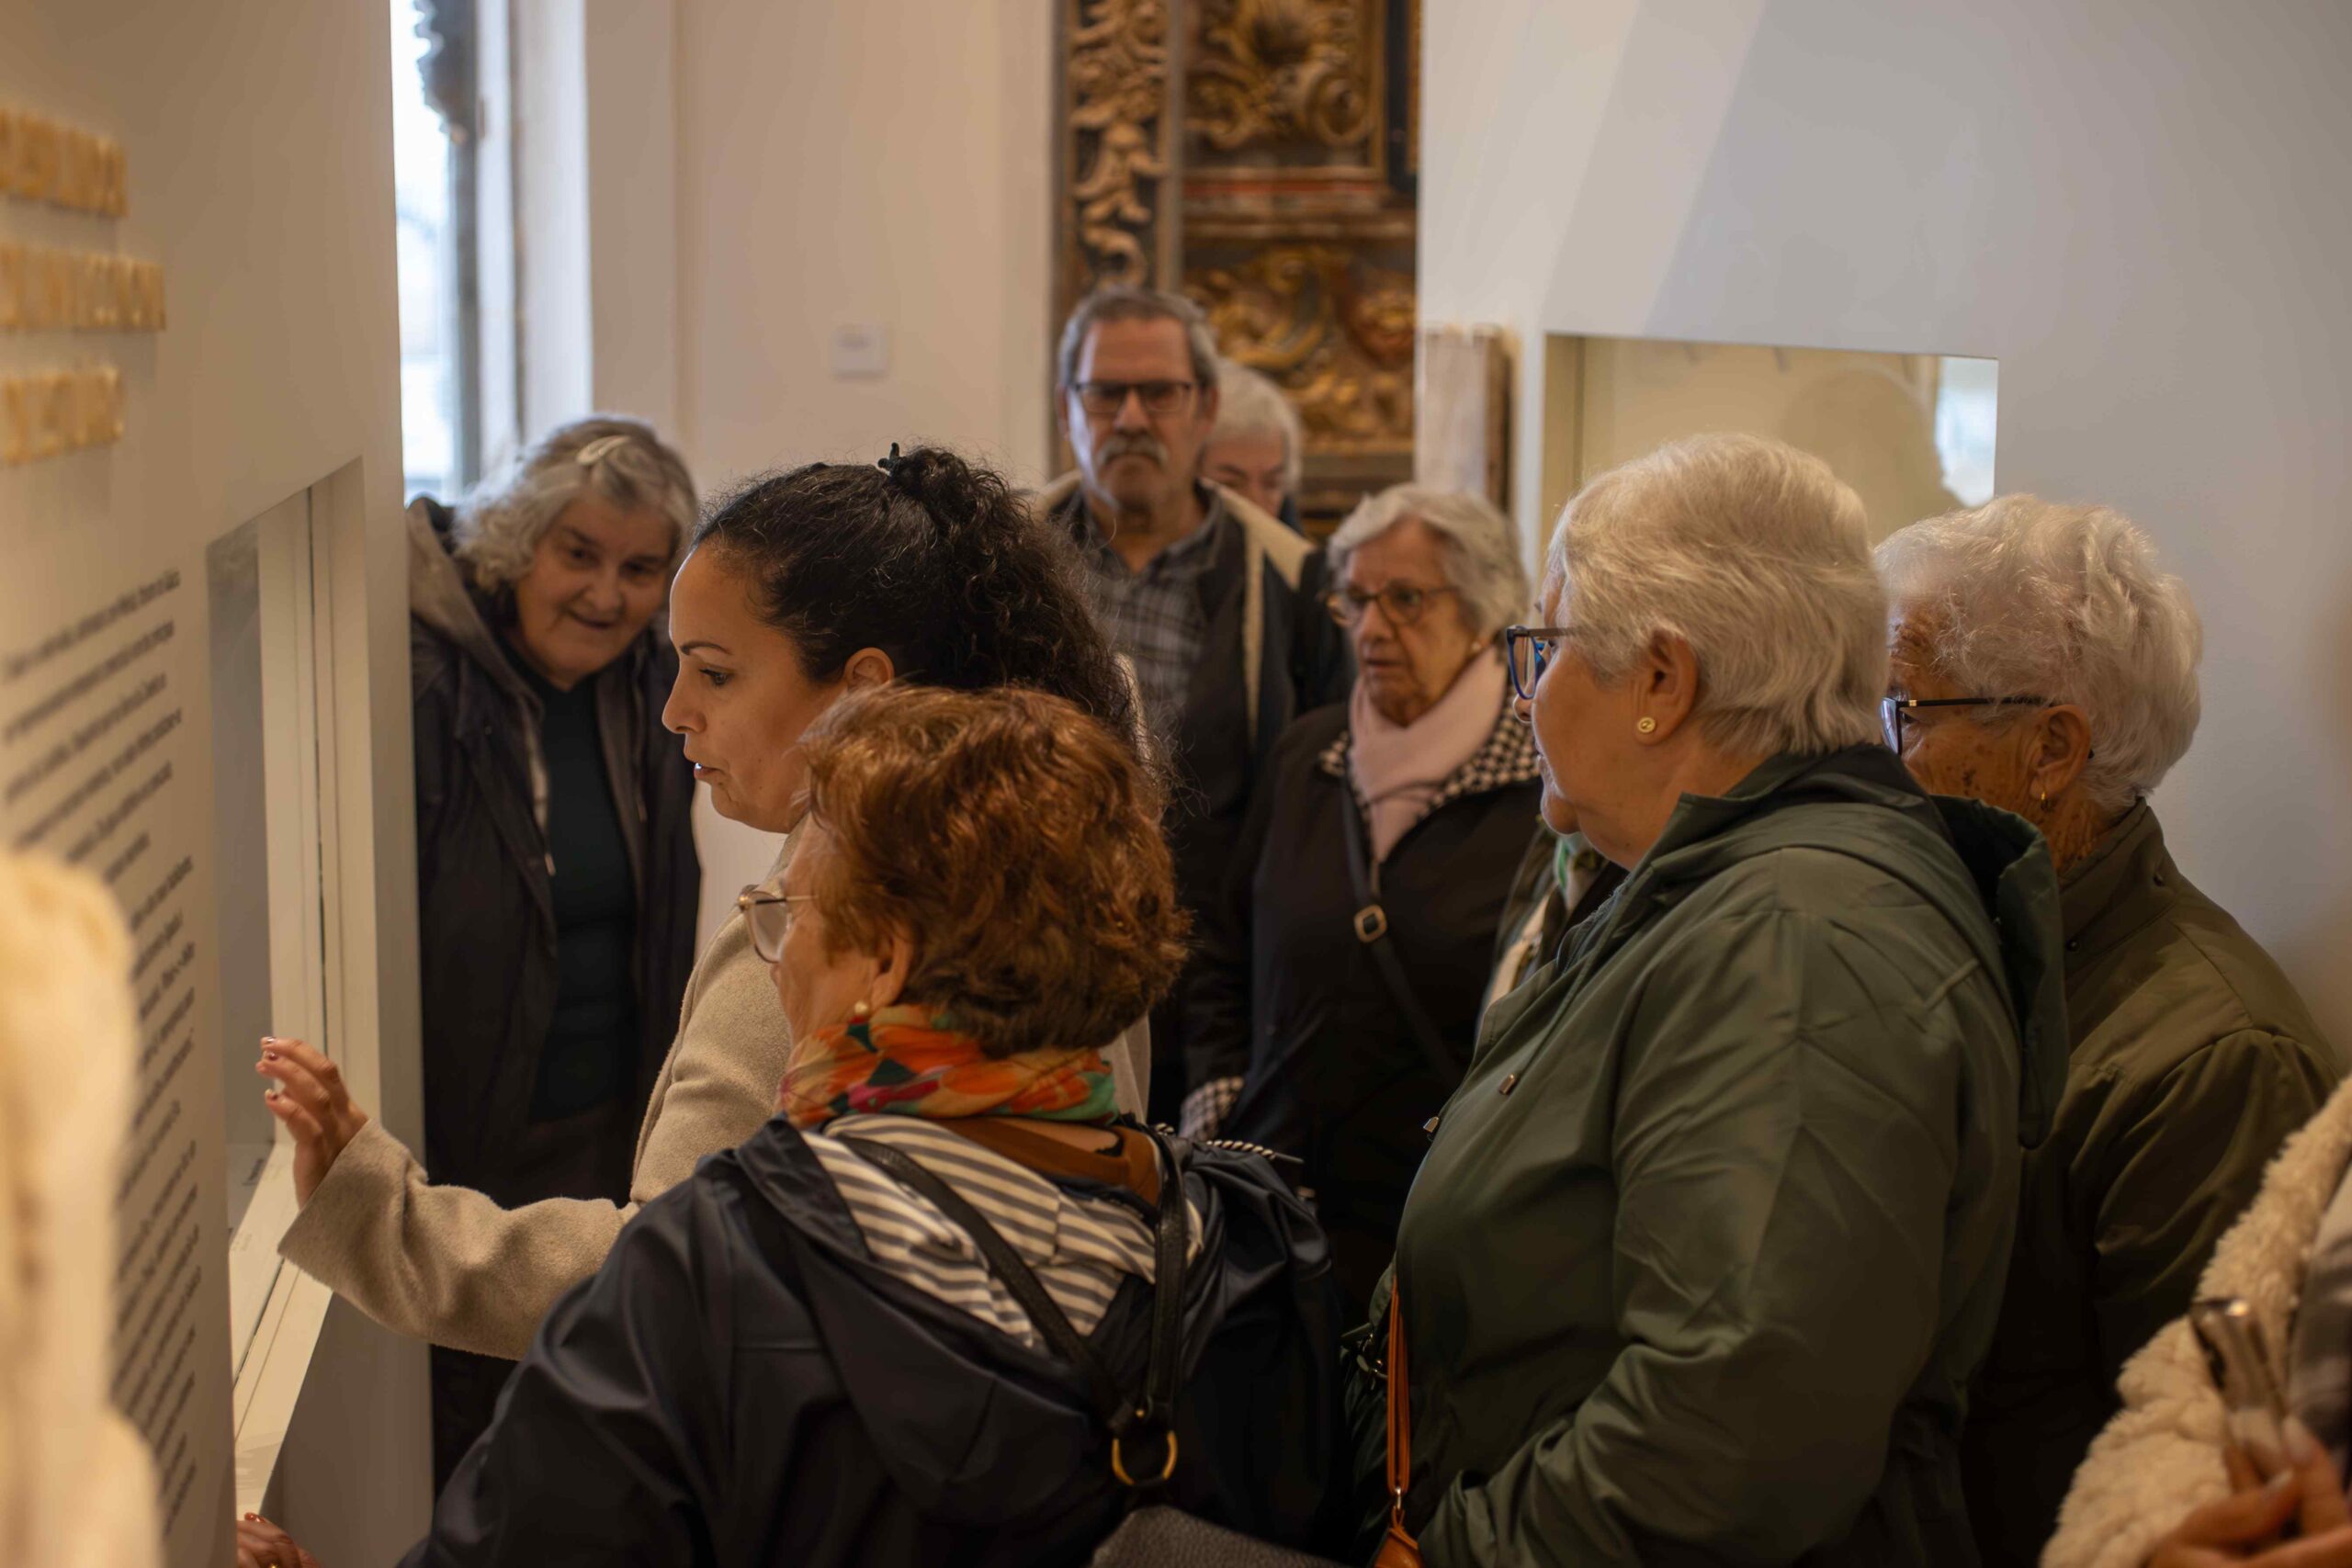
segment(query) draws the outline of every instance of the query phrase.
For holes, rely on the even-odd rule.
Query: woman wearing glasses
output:
[[[1141,735],[1133,690],[1072,581],[1065,553],[997,476],[938,449],[894,454],[886,465],[814,465],[755,479],[722,501],[695,528],[672,589],[669,629],[681,667],[663,715],[721,815],[773,833],[790,830],[803,808],[802,731],[846,694],[898,682],[966,689],[1023,684],[1068,699],[1124,739]],[[773,986],[739,916],[721,928],[696,964],[640,1131],[628,1202],[555,1200],[509,1208],[471,1189],[433,1185],[413,1155],[351,1101],[333,1066],[302,1042],[268,1041],[257,1070],[276,1082],[268,1101],[297,1139],[295,1182],[303,1208],[280,1246],[285,1256],[390,1328],[443,1345],[507,1359],[520,1357],[556,1297],[594,1272],[637,1206],[687,1178],[699,1158],[743,1141],[771,1116],[792,1039]],[[1138,1031],[1108,1048],[1122,1110],[1142,1110]]]
[[[2055,887],[2032,834],[1976,804],[1932,802],[1877,740],[1886,617],[1857,497],[1815,458],[1752,436],[1682,441],[1597,478],[1568,503],[1550,548],[1537,626],[1510,637],[1543,764],[1544,808],[1631,873],[1621,891],[1484,1020],[1476,1060],[1436,1122],[1404,1212],[1391,1283],[1376,1300],[1376,1333],[1400,1318],[1412,1466],[1401,1512],[1430,1562],[1729,1561],[1880,1565],[1975,1562],[1959,1527],[1959,1434],[1969,1379],[1992,1336],[2015,1218],[2020,1131],[2035,1136],[2055,1087],[2037,1047],[2058,1048]],[[1384,1374],[1363,1361],[1354,1400],[1374,1455]]]
[[[1184,1021],[1195,1088],[1186,1103],[1188,1130],[1216,1130],[1297,1156],[1332,1244],[1337,1271],[1352,1304],[1361,1309],[1393,1246],[1396,1222],[1426,1140],[1422,1131],[1467,1064],[1500,914],[1535,826],[1536,761],[1526,728],[1512,717],[1498,633],[1527,599],[1527,583],[1508,522],[1482,499],[1406,486],[1367,500],[1333,536],[1331,614],[1349,633],[1360,675],[1351,701],[1304,715],[1278,740],[1246,818],[1226,897],[1202,917],[1201,955]]]
[[[2325,1099],[2342,1066],[2284,974],[2247,932],[2181,875],[2146,797],[2188,748],[2199,719],[2199,626],[2184,583],[2160,570],[2147,537],[2117,512],[2016,496],[1908,526],[1878,549],[1894,613],[1886,737],[1926,788],[1982,799],[2034,823],[2048,842],[2061,885],[2071,1055],[2052,1137],[2027,1155],[2015,1266],[1998,1334],[1970,1409],[1965,1445],[1970,1506],[1986,1561],[2023,1561],[2039,1555],[2092,1438],[2118,1409],[2118,1371],[2165,1324],[2186,1314],[2219,1238],[2256,1194],[2267,1163]],[[2224,1475],[2217,1446],[2191,1450],[2202,1466],[2142,1491],[2177,1506],[2137,1516],[2133,1528],[2153,1534]],[[2109,1517],[2094,1523],[2098,1552],[2116,1551]],[[2109,1478],[2146,1473],[2137,1458],[2108,1466]]]

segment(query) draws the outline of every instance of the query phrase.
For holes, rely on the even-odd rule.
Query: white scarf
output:
[[[1377,713],[1361,680],[1351,694],[1349,770],[1367,806],[1374,859],[1384,863],[1395,846],[1420,818],[1446,782],[1478,752],[1494,732],[1508,688],[1508,674],[1500,655],[1491,645],[1473,656],[1437,701],[1409,725],[1398,726]]]

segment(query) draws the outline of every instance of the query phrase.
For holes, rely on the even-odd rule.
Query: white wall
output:
[[[2192,586],[2206,621],[2205,716],[2196,746],[2156,800],[2184,868],[2279,955],[2343,1049],[2352,1044],[2352,313],[2343,306],[2352,210],[2341,197],[2352,132],[2352,7],[2329,0],[2219,7],[2200,0],[1697,0],[1655,7],[1621,0],[1484,0],[1428,9],[1424,62],[1420,299],[1430,321],[1498,321],[1521,335],[1521,430],[1541,429],[1542,331],[1934,352],[1998,358],[2000,488],[2116,503],[2148,528]],[[1538,494],[1540,443],[1521,442],[1517,496]]]
[[[164,264],[169,325],[153,336],[9,334],[0,341],[0,370],[94,359],[119,364],[128,393],[127,431],[119,444],[0,471],[0,638],[10,645],[95,594],[175,565],[202,601],[205,543],[311,487],[321,486],[313,542],[318,611],[331,629],[332,682],[320,768],[334,782],[326,840],[336,848],[323,912],[340,1030],[330,1044],[364,1101],[402,1137],[418,1133],[413,818],[400,453],[388,12],[380,4],[315,5],[309,0],[217,0],[171,6],[130,0],[11,0],[0,8],[0,99],[119,140],[130,162],[130,213],[110,222],[15,202],[0,204],[0,232],[16,239],[119,250]],[[311,1340],[287,1331],[266,1351],[292,1361],[279,1408],[244,1411],[251,1423],[293,1420],[293,1440],[317,1465],[368,1480],[365,1499],[321,1497],[296,1527],[328,1562],[388,1561],[421,1530],[429,1499],[423,1351],[361,1323],[346,1323],[313,1362],[302,1409],[288,1409]],[[207,754],[201,640],[169,671],[174,689],[190,692],[190,722],[173,741],[185,787],[209,804],[215,761],[224,788],[253,785],[249,761]],[[175,1560],[209,1564],[229,1558],[230,1493],[190,1501]],[[228,1443],[225,1399],[189,1405],[192,1442]],[[188,1092],[189,1116],[220,1117],[219,1077],[209,1059]],[[197,1289],[223,1298],[226,1253],[213,1224]],[[226,1335],[204,1343],[208,1386],[228,1384]],[[208,919],[193,895],[191,926],[209,940]],[[233,1048],[198,1026],[206,1052]]]
[[[597,307],[596,394],[606,406],[654,408],[673,395],[676,438],[707,494],[760,469],[813,460],[870,460],[894,441],[940,440],[998,463],[1024,483],[1039,479],[1048,455],[1046,393],[1053,4],[1039,0],[696,0],[647,7],[674,15],[674,125],[646,108],[659,95],[592,94],[592,141],[644,147],[668,135],[675,183],[665,194],[654,172],[616,187],[608,157],[592,174]],[[608,368],[615,320],[606,284],[627,225],[607,228],[602,209],[627,199],[629,225],[663,223],[662,200],[674,200],[674,366],[640,354],[644,374]],[[717,819],[703,809],[706,933],[740,888],[768,871],[773,841]],[[878,323],[888,333],[888,371],[877,379],[837,379],[829,369],[831,331],[846,323]],[[626,0],[590,0],[591,82],[599,51],[643,20]],[[628,138],[594,129],[630,114],[639,122]],[[658,275],[660,261],[637,254],[627,264],[633,275]]]

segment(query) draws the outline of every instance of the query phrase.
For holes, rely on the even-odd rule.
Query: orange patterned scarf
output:
[[[985,1056],[976,1037],[956,1028],[952,1013],[918,1007],[896,1007],[795,1042],[777,1102],[795,1126],[805,1130],[840,1115],[883,1112],[942,1119],[984,1116],[1014,1116],[1062,1121],[1104,1121],[1116,1113],[1110,1066],[1095,1048],[1036,1050],[998,1059]]]

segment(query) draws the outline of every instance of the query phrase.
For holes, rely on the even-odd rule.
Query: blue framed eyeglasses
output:
[[[1507,627],[1504,634],[1506,659],[1514,692],[1519,698],[1532,703],[1536,688],[1558,643],[1567,636],[1569,628],[1559,626],[1531,626],[1517,625]]]

